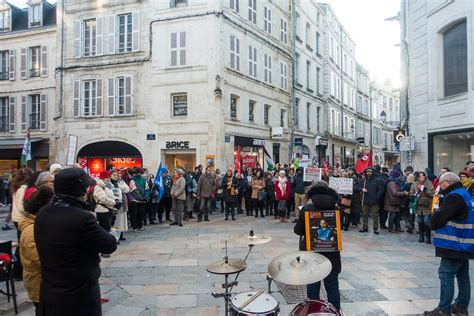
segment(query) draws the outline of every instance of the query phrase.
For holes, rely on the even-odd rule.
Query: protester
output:
[[[289,167],[288,169],[287,178],[289,182],[290,188],[290,197],[288,201],[287,202],[287,209],[286,218],[289,219],[291,215],[292,212],[295,212],[296,215],[295,206],[295,191],[293,185],[294,181],[295,171],[294,167]]]
[[[235,210],[237,206],[238,200],[239,190],[239,183],[237,177],[233,175],[233,170],[229,167],[227,171],[223,177],[220,184],[220,188],[222,189],[222,197],[225,203],[225,220],[228,220],[229,214],[231,215],[231,219],[235,221]]]
[[[300,211],[300,206],[303,206],[306,202],[306,198],[305,191],[306,183],[304,182],[303,175],[303,167],[299,167],[298,169],[297,167],[296,173],[293,178],[292,187],[292,188],[294,192],[294,200],[295,220],[292,222],[296,223],[299,217]]]
[[[209,221],[209,209],[211,201],[214,196],[214,192],[216,188],[216,184],[215,179],[211,172],[212,172],[211,168],[207,166],[205,174],[201,175],[197,184],[197,195],[201,202],[200,205],[200,212],[198,218],[198,222],[202,222],[202,218],[204,215],[204,221]]]
[[[148,172],[145,178],[147,182],[149,190],[149,194],[146,201],[145,214],[143,220],[145,227],[147,224],[154,225],[158,224],[154,221],[158,219],[156,217],[159,200],[159,192],[156,188],[154,175]]]
[[[436,256],[441,258],[440,265],[438,271],[441,287],[439,304],[433,311],[425,311],[424,315],[431,316],[456,314],[465,316],[469,314],[468,309],[471,294],[471,289],[469,271],[469,259],[474,259],[474,246],[469,241],[474,234],[474,215],[471,203],[471,196],[463,186],[459,178],[456,174],[449,172],[445,172],[439,179],[439,184],[441,192],[444,196],[439,208],[432,216],[430,223],[431,228],[435,230],[434,243]],[[453,300],[455,291],[454,278],[457,278],[458,293],[453,305]]]
[[[368,232],[368,220],[369,212],[372,216],[373,224],[373,230],[374,234],[378,235],[379,233],[378,229],[379,217],[379,203],[380,197],[383,192],[382,183],[374,176],[374,172],[373,168],[369,167],[364,171],[365,177],[359,184],[359,187],[362,192],[362,200],[363,222],[363,227],[359,232],[363,233]]]
[[[360,222],[360,215],[362,206],[361,205],[361,197],[362,193],[360,188],[359,185],[360,181],[359,177],[355,168],[349,168],[349,175],[353,180],[353,193],[351,197],[350,218],[351,223],[353,228],[357,228],[357,227]]]
[[[264,189],[266,194],[265,209],[265,214],[266,216],[270,215],[274,215],[275,220],[277,217],[277,213],[275,207],[275,185],[272,173],[271,172],[267,172],[265,176],[265,189]]]
[[[253,214],[252,195],[252,191],[253,191],[251,186],[254,173],[253,168],[249,167],[245,169],[243,175],[246,183],[245,188],[244,194],[245,202],[246,215],[248,216],[252,216]]]
[[[400,178],[401,174],[397,169],[393,169],[390,174],[389,181],[387,185],[384,203],[384,209],[388,211],[389,213],[388,231],[391,233],[395,233],[402,232],[400,225],[400,209],[402,202],[402,198],[408,196],[410,192],[402,191],[401,188],[402,184]]]
[[[140,232],[144,230],[142,227],[143,223],[143,219],[145,214],[146,201],[148,197],[149,191],[148,185],[147,181],[143,177],[143,168],[135,167],[133,171],[134,175],[130,182],[129,188],[130,188],[131,205],[129,210],[130,220],[131,225],[135,232]]]
[[[379,211],[380,227],[383,229],[387,229],[386,223],[388,218],[388,210],[385,209],[385,192],[389,179],[389,174],[388,169],[389,168],[385,167],[376,166],[378,171],[374,173],[376,177],[380,182],[380,187],[381,189],[379,201]]]
[[[340,208],[341,212],[341,217],[342,227],[344,231],[348,231],[351,221],[351,215],[352,199],[352,195],[350,194],[341,194],[340,196],[339,194],[338,207]],[[347,178],[349,177],[349,173],[345,170],[341,170],[340,175],[343,178]]]
[[[197,197],[196,193],[197,189],[197,183],[191,173],[189,173],[185,176],[186,184],[186,206],[187,218],[191,219],[195,218],[193,216],[194,205]]]
[[[414,183],[415,179],[413,174],[409,174],[406,178],[406,182],[402,184],[402,188],[401,189],[402,191],[407,193],[406,196],[401,198],[400,205],[400,214],[405,224],[405,228],[407,233],[413,233],[414,227],[414,214],[410,214],[410,202],[409,193],[411,189],[412,184]]]
[[[163,190],[163,195],[160,199],[160,201],[158,207],[158,219],[160,223],[162,223],[163,215],[164,212],[165,216],[166,221],[167,221],[171,222],[170,213],[171,213],[172,203],[171,191],[172,183],[172,179],[169,175],[169,171],[167,168],[163,168],[162,176]]]
[[[460,181],[463,185],[464,188],[472,195],[474,195],[474,177],[470,177],[472,176],[467,172],[465,171],[461,171],[459,174]]]
[[[104,170],[99,174],[99,178],[96,180],[96,184],[93,191],[93,195],[96,203],[95,211],[99,224],[105,231],[110,232],[111,228],[112,221],[112,217],[114,212],[121,208],[121,202],[116,197],[112,191],[113,187],[111,180],[111,176],[109,171]]]
[[[431,244],[431,232],[429,224],[430,220],[431,212],[432,200],[435,190],[431,182],[426,178],[426,174],[423,172],[419,172],[418,175],[417,180],[412,186],[410,191],[410,195],[415,199],[415,205],[417,216],[417,220],[419,228],[419,238],[418,242],[424,242],[426,237],[426,243]]]
[[[171,189],[172,203],[172,207],[174,215],[174,221],[169,225],[178,225],[181,227],[183,226],[182,222],[183,218],[183,212],[185,208],[186,198],[186,194],[185,189],[186,185],[186,181],[183,177],[185,173],[183,169],[177,167],[174,171],[174,175],[173,184]]]
[[[254,177],[252,179],[251,186],[252,190],[252,194],[251,196],[252,200],[252,204],[254,208],[255,212],[255,217],[258,218],[258,213],[260,210],[260,215],[261,217],[265,217],[264,213],[263,212],[264,205],[264,201],[266,198],[264,188],[265,190],[265,181],[262,175],[262,171],[261,170],[257,170]]]
[[[279,217],[281,222],[286,222],[285,217],[286,217],[286,213],[288,209],[288,204],[290,199],[291,193],[291,185],[286,175],[285,171],[281,170],[277,179],[275,182],[275,199],[278,203],[277,209]]]
[[[70,168],[61,171],[55,175],[54,189],[55,193],[52,203],[45,206],[37,214],[34,226],[34,235],[41,264],[41,279],[40,300],[38,314],[42,316],[85,315],[101,315],[100,289],[98,280],[101,273],[99,253],[110,254],[116,250],[117,244],[115,237],[108,233],[100,227],[94,215],[88,211],[89,207],[85,201],[88,188],[96,183],[80,168]]]
[[[49,168],[49,172],[54,175],[64,169],[63,168],[60,164],[57,163],[53,163]]]
[[[123,179],[120,171],[115,169],[110,170],[111,178],[111,183],[114,187],[113,191],[116,199],[118,199],[121,203],[121,207],[117,211],[114,226],[120,231],[120,235],[119,240],[126,240],[123,234],[128,231],[128,202],[127,195],[129,192],[129,187]]]

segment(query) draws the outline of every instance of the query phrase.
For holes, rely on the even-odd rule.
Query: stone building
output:
[[[56,140],[59,135],[54,125],[56,90],[55,70],[56,66],[56,6],[41,0],[29,0],[27,8],[21,9],[2,0],[0,4],[0,173],[16,170],[19,166],[21,154],[26,132],[30,131],[32,146],[32,160],[28,165],[37,169],[44,169],[50,160],[56,156],[55,145]]]

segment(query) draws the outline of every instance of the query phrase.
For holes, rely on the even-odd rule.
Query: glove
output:
[[[121,208],[122,204],[119,200],[116,200],[114,208],[117,209],[117,210]]]

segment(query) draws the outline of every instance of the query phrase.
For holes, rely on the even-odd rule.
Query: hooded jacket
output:
[[[370,177],[367,176],[367,170],[372,170],[371,168],[367,168],[364,172],[365,178],[361,179],[359,183],[359,189],[362,191],[364,187],[368,192],[362,192],[362,201],[362,205],[367,205],[369,206],[374,205],[378,205],[381,197],[384,191],[383,184],[378,180],[374,174]]]
[[[303,180],[304,175],[303,174],[303,169],[304,168],[300,167],[296,170],[295,176],[294,174],[292,186],[294,190],[294,192],[300,194],[304,194],[305,192],[305,183]],[[301,175],[299,175],[299,172],[301,172]]]

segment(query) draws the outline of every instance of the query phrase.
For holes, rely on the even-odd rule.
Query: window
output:
[[[306,85],[307,89],[310,89],[310,82],[311,68],[311,64],[308,60],[306,63]]]
[[[239,1],[241,0],[230,0],[230,8],[236,12],[239,13]]]
[[[311,25],[308,23],[306,23],[306,44],[309,46],[311,46]]]
[[[336,126],[336,119],[335,110],[333,109],[331,109],[330,114],[330,120],[331,124],[330,129],[331,134],[335,134]]]
[[[9,31],[10,29],[10,10],[3,10],[5,11],[0,11],[0,32]]]
[[[256,16],[257,8],[256,6],[257,0],[248,0],[248,20],[254,23],[254,24],[258,23],[256,21]]]
[[[334,52],[334,39],[331,35],[330,38],[330,58],[334,60],[335,57],[333,56],[335,55]]]
[[[187,0],[171,0],[170,3],[170,7],[182,7],[187,6]]]
[[[273,83],[272,82],[272,63],[271,56],[267,54],[265,54],[264,57],[264,81],[269,84]]]
[[[84,40],[83,47],[83,56],[87,57],[96,55],[96,19],[88,19],[90,20],[85,20],[83,23],[83,36]]]
[[[32,77],[39,77],[40,75],[40,63],[41,51],[41,47],[37,46],[39,47],[33,47],[29,48],[29,76]]]
[[[444,66],[444,96],[450,96],[468,91],[467,80],[468,67],[467,60],[467,39],[466,22],[465,20],[451,27],[443,33],[443,44]]]
[[[237,101],[238,97],[233,95],[231,95],[230,104],[230,115],[231,119],[237,119]]]
[[[299,56],[297,53],[295,60],[295,68],[294,70],[295,82],[298,83],[299,75]]]
[[[264,108],[264,123],[265,125],[269,125],[269,115],[270,107],[269,105],[265,105]]]
[[[269,8],[265,7],[264,8],[264,30],[269,33],[271,34],[272,30],[272,12]]]
[[[336,135],[341,136],[340,133],[341,132],[340,129],[341,117],[341,113],[339,112],[336,113],[336,118],[335,133]]]
[[[320,86],[321,80],[321,71],[320,67],[317,67],[316,70],[316,88],[317,94],[321,94],[321,90]]]
[[[294,127],[295,129],[299,129],[299,101],[300,101],[297,97],[296,99],[294,111]]]
[[[39,5],[34,5],[30,6],[30,27],[35,27],[40,26],[42,25],[41,20],[42,19],[41,8],[42,7],[39,3]]]
[[[280,88],[286,90],[288,89],[288,67],[286,63],[280,62]]]
[[[29,95],[29,122],[28,120],[29,125],[29,129],[33,130],[37,130],[40,129],[40,97],[39,93],[34,95]]]
[[[117,89],[116,96],[116,115],[132,115],[132,81],[131,77],[119,76],[116,80]]]
[[[280,111],[280,127],[285,127],[285,123],[286,119],[285,120],[286,115],[286,111],[282,109]]]
[[[311,129],[310,124],[310,113],[311,103],[307,103],[306,110],[306,125],[308,132]]]
[[[349,121],[347,116],[344,116],[344,124],[343,133],[344,131],[343,137],[347,137],[349,134],[349,132],[350,128],[348,124]]]
[[[82,115],[85,116],[95,116],[97,113],[97,81],[95,80],[86,80],[88,81],[83,81],[83,108]]]
[[[321,54],[320,50],[320,46],[321,36],[319,32],[316,32],[316,44],[315,46],[316,50],[316,54]]]
[[[255,47],[249,46],[249,75],[255,78],[257,77],[257,51]]]
[[[316,109],[316,119],[317,127],[317,131],[320,132],[320,116],[321,108],[318,106]]]
[[[249,118],[249,122],[254,122],[254,115],[255,103],[257,102],[250,100],[249,101],[249,108],[248,112]]]
[[[8,74],[9,69],[8,68],[8,62],[9,60],[8,55],[9,57],[8,51],[0,51],[0,80],[7,80],[9,79]]]
[[[118,15],[118,52],[122,53],[123,52],[131,52],[133,49],[133,29],[132,14]]]
[[[0,130],[1,132],[8,131],[9,129],[8,122],[8,108],[9,104],[8,101],[8,97],[3,97],[1,98],[0,99]]]
[[[282,19],[280,21],[280,28],[281,30],[280,35],[280,39],[283,43],[287,44],[288,34],[287,28],[288,28],[287,22]]]
[[[240,43],[239,39],[232,35],[231,37],[230,35],[230,68],[234,69],[235,70],[240,71]]]
[[[175,32],[171,33],[171,66],[185,66],[186,64],[186,32]]]
[[[175,117],[188,116],[187,95],[186,93],[181,93],[183,94],[173,94],[172,97],[172,116]]]

